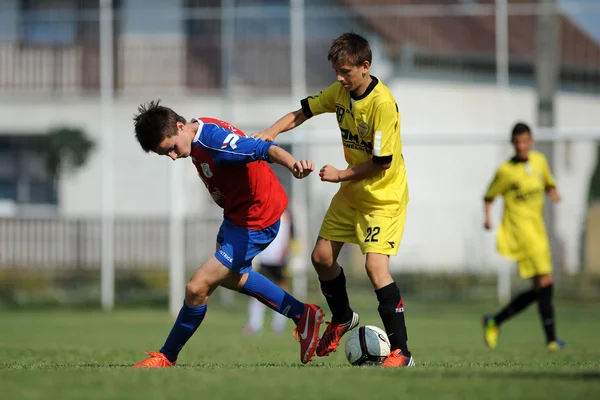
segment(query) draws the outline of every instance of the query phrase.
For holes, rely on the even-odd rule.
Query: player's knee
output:
[[[371,259],[367,259],[365,263],[365,267],[367,274],[373,283],[381,281],[387,280],[386,281],[391,279],[391,275],[389,269],[389,267],[385,264],[380,263],[375,260]]]
[[[365,268],[368,273],[373,273],[377,271],[381,266],[375,261],[369,258],[367,258],[365,262]]]
[[[333,257],[331,254],[327,254],[327,252],[320,251],[318,248],[315,248],[311,255],[311,259],[313,266],[317,269],[330,268],[333,264]]]
[[[380,274],[389,274],[389,257],[390,256],[376,253],[368,253],[365,262],[365,267],[368,273],[369,272]]]
[[[539,283],[539,287],[542,288],[549,286],[553,284],[553,279],[551,274],[544,274],[546,275],[542,275],[538,278],[540,278]]]
[[[553,279],[551,274],[545,274],[543,275],[539,275],[534,277],[534,288],[537,290],[547,287],[553,284]]]
[[[199,282],[191,281],[186,286],[186,293],[185,298],[187,306],[197,306],[205,304],[208,298],[208,287],[203,282]]]

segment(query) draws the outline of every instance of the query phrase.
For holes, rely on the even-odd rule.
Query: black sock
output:
[[[340,274],[334,279],[327,281],[320,280],[320,284],[321,290],[326,299],[332,314],[332,323],[337,324],[344,323],[352,319],[352,309],[350,308],[349,301],[346,289],[346,281],[343,269],[341,268]]]
[[[390,342],[392,350],[400,349],[404,355],[410,357],[410,353],[408,349],[407,340],[408,340],[404,313],[404,307],[398,286],[394,281],[392,283],[382,288],[375,290],[376,295],[379,303],[378,310]]]
[[[539,290],[539,296],[538,309],[541,320],[546,337],[547,343],[549,343],[556,340],[555,329],[554,315],[553,298],[553,285],[551,285],[544,287]]]
[[[533,289],[529,290],[530,291],[523,292],[518,295],[503,309],[494,317],[494,320],[498,326],[510,318],[516,315],[522,311],[538,298],[538,292]]]

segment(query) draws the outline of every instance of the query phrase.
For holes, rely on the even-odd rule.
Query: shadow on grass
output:
[[[496,369],[490,370],[475,370],[463,367],[433,368],[429,367],[421,368],[417,367],[409,370],[400,369],[396,370],[390,369],[384,370],[386,375],[397,378],[397,373],[408,373],[411,379],[471,379],[475,378],[492,379],[541,380],[576,381],[596,381],[600,384],[600,371],[554,371],[532,370],[512,370],[507,369],[503,370]],[[376,367],[353,367],[349,365],[322,363],[313,363],[306,365],[299,363],[275,363],[264,362],[260,363],[199,363],[178,365],[171,370],[191,370],[214,369],[220,370],[251,369],[279,369],[283,368],[294,369],[307,368],[311,370],[318,369],[346,370],[355,369],[370,373],[379,369]],[[113,363],[41,363],[33,364],[7,363],[0,363],[0,371],[35,370],[43,371],[56,370],[105,370],[130,369],[133,364]],[[564,368],[570,368],[566,364]]]
[[[440,378],[463,379],[481,378],[486,379],[505,379],[528,380],[546,380],[569,381],[596,381],[600,384],[600,371],[542,371],[522,370],[518,371],[488,370],[489,371],[481,370],[477,371],[469,370],[419,370],[415,369],[410,371],[410,378],[415,379],[424,378],[422,379]]]

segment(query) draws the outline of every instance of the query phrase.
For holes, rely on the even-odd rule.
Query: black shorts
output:
[[[258,272],[265,276],[270,280],[275,283],[279,283],[284,281],[284,276],[283,272],[284,272],[285,265],[275,264],[260,264]]]

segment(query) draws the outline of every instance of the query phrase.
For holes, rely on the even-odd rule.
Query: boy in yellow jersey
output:
[[[378,310],[390,341],[392,351],[382,365],[392,367],[414,366],[414,361],[408,348],[403,303],[400,292],[389,271],[389,256],[397,254],[404,228],[408,198],[407,180],[400,136],[400,118],[396,101],[388,88],[369,72],[372,56],[368,41],[355,33],[344,33],[332,42],[328,56],[338,80],[318,94],[302,100],[300,109],[285,115],[269,128],[253,136],[272,142],[277,135],[296,127],[315,115],[334,112],[340,129],[347,169],[339,170],[328,164],[320,170],[321,181],[341,184],[338,193],[334,196],[324,219],[312,256],[312,262],[318,274],[322,291],[332,312],[332,318],[315,351],[318,356],[326,356],[337,349],[342,335],[359,325],[359,316],[350,308],[344,272],[337,259],[344,243],[357,243],[366,257],[366,270],[375,290],[379,304]]]
[[[498,230],[497,239],[498,251],[507,258],[517,260],[521,279],[532,279],[532,288],[516,296],[507,306],[494,316],[483,317],[484,339],[487,345],[492,348],[496,347],[499,334],[499,325],[517,314],[537,300],[548,348],[552,350],[564,347],[565,343],[556,338],[554,320],[552,266],[550,248],[543,220],[543,209],[545,193],[555,202],[560,201],[560,195],[556,188],[556,184],[543,154],[529,149],[534,145],[530,128],[525,123],[517,123],[512,130],[512,141],[515,151],[514,157],[499,167],[484,197],[485,211],[485,226],[488,230],[492,228],[490,210],[494,198],[499,195],[504,197],[504,209],[502,222]]]

